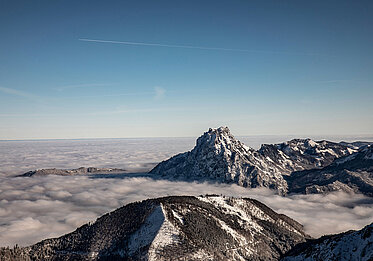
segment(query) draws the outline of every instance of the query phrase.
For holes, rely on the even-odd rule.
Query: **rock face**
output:
[[[0,260],[131,260],[277,260],[295,245],[309,238],[303,231],[302,225],[284,215],[278,214],[263,204],[255,200],[216,196],[191,197],[183,196],[145,200],[141,202],[129,204],[99,218],[96,222],[82,226],[75,231],[59,238],[47,239],[29,247],[12,249],[0,249]]]
[[[287,193],[287,185],[278,168],[272,161],[253,149],[246,146],[234,138],[227,127],[221,127],[217,129],[211,129],[207,132],[197,139],[196,145],[192,151],[176,155],[168,160],[160,163],[155,168],[150,171],[151,174],[187,180],[206,179],[212,179],[219,182],[228,183],[235,183],[241,186],[248,187],[255,187],[262,186],[271,188],[276,190],[281,194]]]
[[[80,168],[68,170],[64,169],[58,169],[54,168],[50,169],[41,169],[30,171],[18,176],[28,177],[37,176],[53,175],[70,176],[74,175],[95,174],[106,174],[121,173],[125,172],[125,170],[112,168],[103,168],[87,167],[89,168],[84,167],[80,167]]]
[[[289,185],[289,191],[293,193],[303,193],[307,194],[316,193],[325,193],[333,191],[358,192],[373,197],[373,148],[372,144],[367,146],[364,146],[357,152],[336,160],[330,165],[322,169],[315,169],[297,172],[293,173],[287,180]]]
[[[364,261],[368,261],[373,260],[373,223],[358,231],[349,231],[341,234],[324,236],[315,240],[309,240],[294,247],[282,260],[285,261],[316,261],[320,260],[327,261],[332,261],[336,260],[343,261],[359,260]]]
[[[350,145],[323,141],[316,142],[309,139],[295,139],[284,143],[271,145],[264,145],[257,151],[246,146],[236,139],[232,135],[227,127],[222,127],[215,129],[211,129],[207,132],[197,139],[196,146],[189,152],[182,153],[162,162],[149,172],[152,174],[157,175],[167,178],[190,180],[196,180],[207,179],[225,183],[235,183],[241,186],[248,187],[265,187],[276,190],[279,194],[284,195],[289,191],[287,182],[284,177],[290,176],[293,172],[314,169],[319,169],[328,165],[338,158],[348,155],[357,151],[358,147]]]
[[[283,174],[290,174],[295,171],[306,170],[325,167],[331,164],[336,159],[353,153],[358,150],[358,146],[348,146],[348,144],[341,144],[323,140],[324,141],[314,141],[310,139],[293,139],[293,140],[279,144],[269,145],[262,145],[259,151],[262,154],[269,157],[279,165],[282,165],[284,170]]]

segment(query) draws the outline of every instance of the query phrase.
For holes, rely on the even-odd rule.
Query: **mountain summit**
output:
[[[197,139],[196,146],[189,152],[182,153],[175,156],[166,161],[163,161],[150,171],[151,174],[187,180],[195,180],[212,179],[219,182],[228,183],[235,183],[241,186],[248,187],[257,187],[262,186],[271,188],[276,190],[281,194],[285,194],[287,190],[287,185],[278,168],[272,160],[264,156],[257,151],[244,145],[231,134],[228,127],[222,127],[214,129],[210,129]]]
[[[296,180],[301,180],[305,177],[301,173],[317,172],[322,169],[329,168],[341,169],[333,163],[340,159],[352,157],[361,149],[356,144],[342,143],[336,143],[328,141],[314,141],[310,139],[296,139],[278,144],[265,144],[258,150],[246,146],[232,135],[228,127],[222,127],[214,129],[210,129],[197,139],[196,145],[191,151],[179,154],[159,164],[149,173],[167,178],[186,180],[211,180],[223,183],[233,183],[245,187],[266,187],[277,191],[281,196],[291,192],[312,193],[322,193],[342,188],[346,191],[352,191],[349,187],[348,178],[340,182],[347,184],[338,184],[331,189],[298,189],[299,185]],[[316,174],[310,182],[320,185],[319,178]],[[359,186],[363,186],[371,180],[364,179]],[[359,192],[359,188],[354,188],[353,191]],[[372,173],[370,167],[367,172]],[[308,182],[306,186],[313,186]]]

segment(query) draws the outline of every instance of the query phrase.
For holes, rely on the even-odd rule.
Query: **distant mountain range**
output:
[[[265,205],[254,199],[228,197],[211,195],[197,197],[187,196],[169,197],[146,200],[129,204],[99,218],[95,222],[84,225],[73,232],[58,238],[47,239],[29,247],[0,248],[0,260],[4,261],[13,260],[229,260],[353,260],[372,260],[373,256],[373,224],[357,232],[347,232],[342,234],[323,237],[315,240],[304,233],[302,225],[287,216],[275,212]]]
[[[166,179],[190,181],[213,181],[223,183],[233,183],[245,187],[265,187],[275,190],[281,195],[286,195],[290,193],[325,193],[336,191],[362,193],[368,196],[373,196],[373,158],[372,154],[373,148],[372,143],[359,141],[350,143],[346,142],[314,141],[310,139],[295,139],[279,144],[263,144],[259,150],[248,147],[234,137],[226,126],[215,129],[210,129],[197,139],[196,146],[190,151],[176,155],[156,165],[149,173],[154,177]],[[112,168],[82,168],[68,170],[64,169],[41,169],[30,171],[20,175],[26,177],[50,175],[61,175],[65,176],[93,174],[122,174],[127,170]]]
[[[191,151],[179,154],[167,160],[160,163],[149,172],[154,175],[169,179],[178,179],[190,181],[197,180],[212,180],[224,183],[234,183],[244,187],[265,187],[276,190],[279,194],[284,195],[291,193],[326,193],[332,191],[342,190],[348,192],[352,191],[362,193],[369,196],[373,196],[373,167],[372,146],[369,142],[338,143],[327,141],[314,141],[310,139],[295,139],[280,144],[264,145],[258,150],[246,146],[234,137],[226,126],[215,129],[210,129],[197,139],[196,145]]]
[[[83,167],[79,167],[81,168],[67,170],[69,169],[58,169],[54,168],[48,169],[39,169],[31,171],[30,171],[18,176],[23,177],[41,176],[50,175],[71,176],[76,175],[97,174],[116,174],[123,173],[126,171],[122,169],[112,168],[103,168],[87,167],[89,168]]]

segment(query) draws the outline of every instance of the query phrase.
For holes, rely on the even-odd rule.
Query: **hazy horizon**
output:
[[[245,143],[249,140],[253,141],[257,144],[278,143],[284,142],[293,139],[303,139],[322,140],[326,140],[334,142],[339,142],[346,141],[350,142],[357,141],[373,141],[373,134],[345,135],[290,135],[292,134],[284,135],[267,134],[265,135],[233,135],[238,139]],[[141,137],[95,137],[73,138],[40,138],[18,139],[0,139],[0,142],[15,141],[15,142],[20,141],[30,142],[35,141],[54,141],[75,140],[79,141],[90,140],[94,141],[95,140],[141,140],[166,139],[190,139],[195,140],[204,133],[202,132],[197,136],[163,136]]]

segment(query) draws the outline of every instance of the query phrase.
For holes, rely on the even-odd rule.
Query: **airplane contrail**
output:
[[[229,51],[250,52],[256,52],[244,49],[221,48],[215,47],[194,46],[186,45],[172,45],[168,44],[152,43],[139,42],[121,41],[104,40],[94,39],[90,39],[82,38],[77,40],[80,40],[78,41],[97,42],[102,43],[123,44],[127,45],[148,46],[164,47],[179,48],[195,49],[210,50],[218,50]]]
[[[242,49],[226,48],[214,47],[198,46],[184,45],[180,45],[166,44],[154,43],[140,42],[124,41],[104,40],[98,39],[94,39],[80,38],[79,41],[92,42],[102,43],[121,44],[127,45],[144,46],[162,47],[177,48],[193,49],[208,50],[229,51],[239,52],[260,53],[284,54],[299,55],[314,55],[316,54],[306,53],[301,53],[289,52],[277,51],[279,52],[273,51],[254,50]]]

